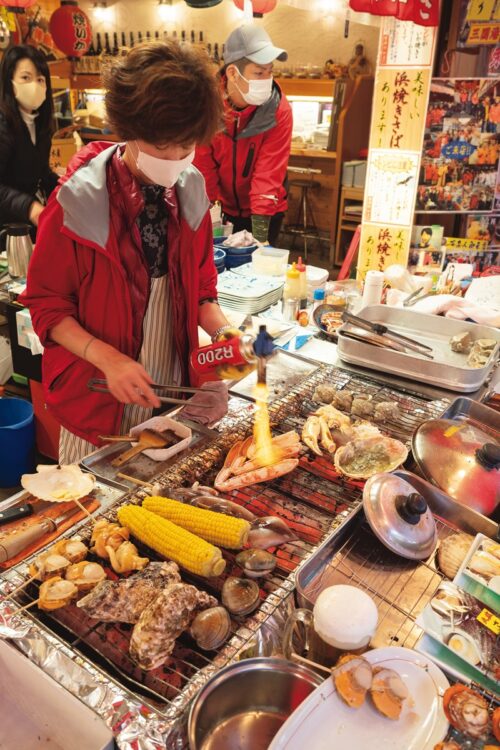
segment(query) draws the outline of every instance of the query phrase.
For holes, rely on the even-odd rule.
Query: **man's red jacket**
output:
[[[225,126],[224,131],[217,134],[209,147],[197,147],[194,163],[205,177],[208,196],[211,201],[220,200],[225,214],[247,217],[253,214],[270,216],[287,210],[285,182],[292,138],[292,113],[290,105],[278,85],[274,82],[272,96],[264,105],[250,106],[239,112],[226,105]]]
[[[98,434],[118,433],[124,407],[112,395],[90,392],[87,387],[88,379],[103,376],[95,367],[51,340],[50,330],[67,316],[74,317],[88,332],[136,360],[142,344],[142,325],[149,298],[150,281],[136,220],[143,207],[141,187],[122,160],[119,147],[99,142],[86,147],[75,156],[58,188],[54,191],[40,220],[35,251],[30,262],[26,291],[20,299],[30,310],[34,328],[45,348],[42,361],[43,381],[48,408],[63,426],[80,437],[99,445]],[[217,297],[216,286],[217,275],[213,258],[212,229],[203,179],[196,168],[189,167],[181,176],[169,199],[168,248],[168,265],[176,348],[187,380],[189,351],[198,345],[198,314],[200,300]]]

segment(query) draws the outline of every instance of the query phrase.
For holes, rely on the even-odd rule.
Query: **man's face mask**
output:
[[[235,82],[235,85],[245,101],[250,105],[260,106],[271,98],[273,83],[273,76],[267,79],[257,80],[250,80],[246,78],[238,71],[238,75],[248,84],[249,88],[248,92],[244,93]]]

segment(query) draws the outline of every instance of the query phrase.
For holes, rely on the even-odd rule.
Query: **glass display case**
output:
[[[318,148],[327,148],[332,117],[333,102],[332,97],[322,96],[305,96],[290,95],[288,97],[293,111],[293,127],[292,144],[299,146],[310,146]]]

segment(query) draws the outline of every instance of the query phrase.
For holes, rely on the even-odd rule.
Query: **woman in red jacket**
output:
[[[60,462],[76,462],[100,444],[99,435],[123,432],[147,418],[160,403],[150,384],[188,382],[188,353],[198,345],[198,324],[214,337],[229,326],[217,303],[211,220],[203,178],[191,164],[196,144],[211,140],[220,124],[222,109],[217,85],[205,60],[193,49],[175,44],[154,43],[133,49],[127,57],[117,59],[105,75],[107,120],[124,144],[94,143],[78,153],[41,217],[36,248],[30,264],[24,303],[29,307],[35,329],[44,346],[43,375],[47,404],[62,426],[60,442]],[[90,378],[105,376],[111,393],[93,393],[86,388]]]
[[[226,219],[234,224],[234,232],[247,228],[260,241],[276,245],[287,204],[287,191],[285,186],[292,134],[292,110],[286,98],[272,76],[273,60],[287,60],[287,53],[273,45],[270,38],[262,28],[249,24],[236,29],[226,40],[224,57],[225,65],[221,75],[226,106],[224,131],[217,134],[209,146],[200,146],[196,149],[195,164],[205,176],[208,195],[212,202],[220,199]]]

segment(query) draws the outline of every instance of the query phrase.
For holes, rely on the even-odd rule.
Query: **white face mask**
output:
[[[17,83],[12,80],[14,94],[17,101],[21,106],[28,110],[36,110],[42,105],[46,98],[46,86],[38,81],[34,81],[23,83]]]
[[[139,170],[143,174],[155,184],[170,188],[176,183],[181,173],[186,170],[193,161],[195,153],[194,150],[181,160],[173,160],[154,157],[140,150],[138,146],[138,155],[136,161],[136,165]]]
[[[247,93],[244,93],[235,82],[236,87],[246,102],[251,105],[259,106],[265,103],[271,97],[273,85],[273,76],[267,79],[257,80],[248,80],[238,71],[239,76],[248,83],[249,89]]]

